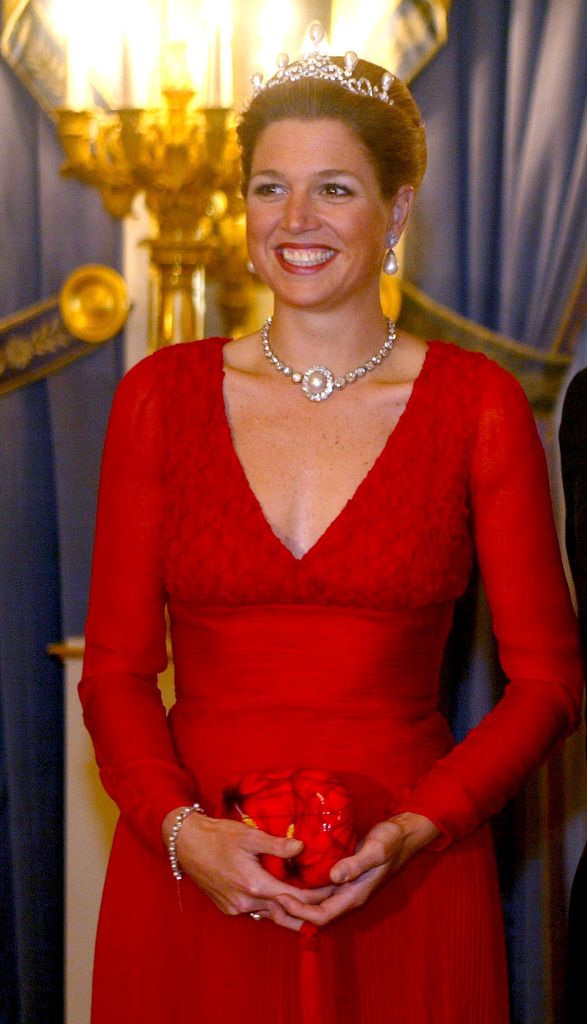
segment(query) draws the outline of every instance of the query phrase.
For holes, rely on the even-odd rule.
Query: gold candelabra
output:
[[[204,281],[206,272],[217,285],[217,302],[229,334],[243,324],[251,304],[253,277],[248,271],[244,227],[244,206],[240,191],[240,170],[233,112],[227,108],[197,108],[194,89],[171,86],[163,90],[164,106],[160,109],[58,109],[57,130],[66,158],[62,172],[98,189],[108,212],[117,219],[129,215],[136,194],[144,192],[146,205],[158,227],[156,236],[146,240],[155,274],[155,290],[149,340],[151,349],[201,336],[204,328]]]

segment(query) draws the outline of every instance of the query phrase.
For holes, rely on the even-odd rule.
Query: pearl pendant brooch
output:
[[[303,375],[301,383],[302,385],[302,390],[308,399],[312,401],[322,401],[329,397],[334,388],[334,377],[332,373],[328,368],[321,366],[312,366]]]
[[[315,402],[324,401],[335,392],[360,379],[373,370],[388,356],[392,349],[396,338],[395,323],[386,317],[387,338],[382,347],[364,363],[342,376],[336,377],[330,369],[321,365],[312,366],[304,372],[297,371],[279,359],[270,347],[269,336],[272,318],[268,317],[261,330],[262,343],[265,356],[278,372],[289,378],[295,384],[301,384],[302,391],[308,400]]]

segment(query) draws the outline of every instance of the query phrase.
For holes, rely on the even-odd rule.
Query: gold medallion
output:
[[[60,292],[59,301],[61,316],[68,331],[75,337],[90,343],[98,343],[105,342],[119,332],[126,322],[130,306],[127,287],[123,277],[113,268],[99,264],[88,264],[79,267],[68,276]]]

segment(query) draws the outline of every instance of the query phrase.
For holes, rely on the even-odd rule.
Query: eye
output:
[[[321,193],[329,197],[338,198],[345,198],[354,194],[351,188],[340,183],[332,182],[325,182],[321,187]]]
[[[253,190],[253,194],[257,196],[271,198],[280,196],[285,193],[285,187],[275,182],[263,182],[254,186]]]

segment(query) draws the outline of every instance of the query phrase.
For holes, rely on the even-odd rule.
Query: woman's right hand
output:
[[[277,879],[262,867],[259,860],[260,855],[268,854],[286,859],[298,855],[304,844],[299,840],[277,837],[237,821],[211,818],[194,812],[186,818],[179,832],[176,843],[176,851],[182,870],[213,901],[220,911],[228,915],[257,913],[272,920],[278,925],[297,931],[303,926],[303,921],[288,914],[275,898],[282,895],[290,895],[305,903],[318,904],[327,898],[337,886],[333,885],[317,889],[300,889]],[[179,808],[167,815],[163,823],[163,838],[166,845]]]

